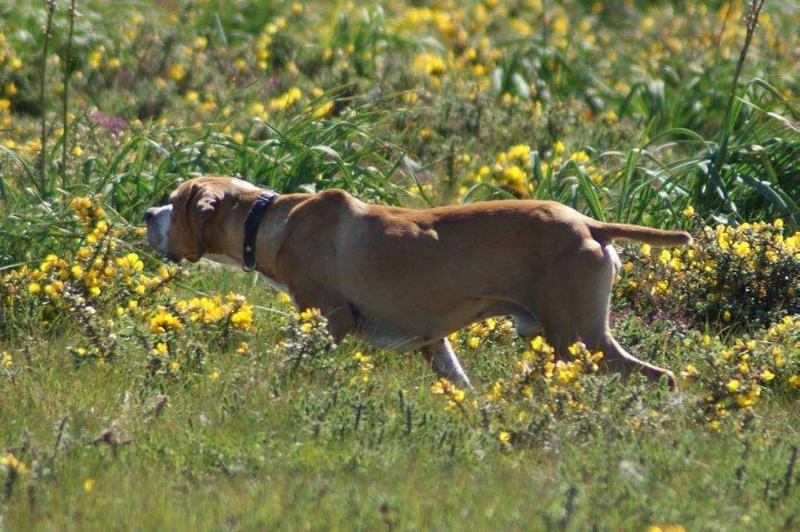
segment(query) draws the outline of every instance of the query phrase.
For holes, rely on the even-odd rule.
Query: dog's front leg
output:
[[[423,356],[431,363],[434,370],[439,378],[446,378],[458,386],[467,388],[474,391],[469,379],[462,368],[458,359],[448,339],[443,338],[422,347]]]

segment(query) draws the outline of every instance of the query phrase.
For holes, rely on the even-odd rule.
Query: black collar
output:
[[[243,262],[242,266],[245,271],[253,271],[256,267],[256,237],[260,223],[267,209],[273,202],[277,198],[278,194],[271,191],[266,191],[260,195],[253,205],[245,221],[244,231],[243,252]]]

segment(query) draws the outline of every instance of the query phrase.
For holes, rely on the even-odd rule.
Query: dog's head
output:
[[[191,262],[196,262],[206,253],[205,236],[211,229],[222,210],[224,201],[240,192],[249,192],[257,189],[253,185],[238,179],[219,177],[199,177],[182,183],[171,194],[167,205],[147,209],[144,219],[147,225],[147,236],[149,244],[159,253],[172,260],[179,261],[184,258]]]

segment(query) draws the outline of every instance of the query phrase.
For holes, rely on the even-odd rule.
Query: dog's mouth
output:
[[[167,244],[169,227],[171,223],[172,205],[161,206],[148,209],[144,217],[147,228],[147,240],[150,246],[161,255],[169,257],[168,245]]]
[[[156,256],[165,261],[171,263],[178,264],[182,261],[182,257],[179,257],[165,250],[160,246],[161,242],[159,238],[151,236],[152,234],[148,232],[148,243],[155,253]]]
[[[148,225],[147,232],[147,239],[148,243],[155,251],[161,255],[166,255],[162,250],[162,239],[160,235],[149,226]]]

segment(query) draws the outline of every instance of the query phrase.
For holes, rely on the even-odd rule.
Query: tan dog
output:
[[[378,347],[404,351],[420,349],[438,374],[466,387],[471,385],[446,337],[453,332],[489,316],[510,315],[515,319],[518,334],[530,338],[542,332],[561,360],[568,357],[568,346],[581,339],[591,350],[603,350],[605,366],[627,373],[635,370],[655,379],[666,376],[674,388],[676,380],[671,372],[634,358],[613,339],[609,326],[609,298],[620,263],[611,241],[616,238],[633,239],[654,245],[673,246],[692,242],[689,233],[596,221],[562,204],[548,201],[508,200],[416,210],[363,203],[342,190],[329,190],[315,194],[287,194],[278,196],[266,210],[255,238],[257,270],[290,293],[299,309],[318,307],[328,320],[330,331],[336,339],[355,332]],[[263,190],[237,178],[203,177],[184,182],[172,193],[169,205],[147,210],[148,240],[157,251],[175,260],[197,261],[202,257],[241,264],[243,256],[244,222]]]

